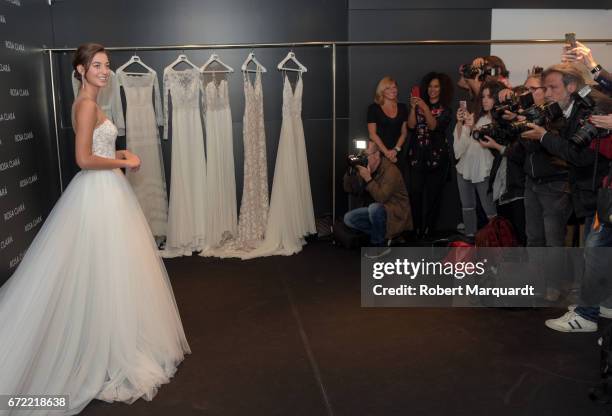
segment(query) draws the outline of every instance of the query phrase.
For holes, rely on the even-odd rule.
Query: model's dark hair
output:
[[[488,89],[490,94],[494,101],[494,105],[499,104],[499,92],[502,90],[507,88],[504,84],[499,81],[494,80],[490,80],[482,83],[478,97],[477,110],[476,112],[477,116],[474,122],[475,123],[483,116],[485,115],[482,104],[482,100],[485,89]]]
[[[77,65],[83,65],[85,69],[85,73],[87,72],[95,55],[100,52],[109,53],[105,50],[104,46],[96,43],[87,43],[78,47],[74,55],[72,63],[74,71],[73,76],[77,79],[82,82],[82,76],[77,70]]]
[[[427,103],[428,106],[431,105],[429,96],[427,92],[430,82],[435,79],[438,79],[440,86],[440,95],[439,102],[443,108],[449,108],[453,98],[454,92],[454,87],[451,79],[446,73],[430,72],[424,76],[420,83],[420,87],[423,100]]]

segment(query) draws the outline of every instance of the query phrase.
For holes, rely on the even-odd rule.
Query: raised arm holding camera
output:
[[[584,64],[590,72],[594,79],[608,94],[612,93],[612,75],[598,64],[595,59],[594,59],[590,48],[578,41],[575,41],[575,46],[569,45],[568,44],[564,45],[561,57],[562,62],[580,62]]]

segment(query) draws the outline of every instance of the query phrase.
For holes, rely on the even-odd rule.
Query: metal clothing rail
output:
[[[336,106],[336,74],[337,46],[343,46],[347,47],[354,46],[403,46],[470,45],[484,45],[503,44],[512,45],[545,44],[564,44],[566,39],[493,39],[495,40],[403,40],[381,41],[321,41],[305,42],[220,44],[196,44],[174,45],[140,46],[105,47],[105,49],[111,51],[152,51],[175,50],[235,49],[314,47],[332,48],[332,185],[332,219],[335,220],[336,197],[336,147],[337,135],[336,123],[337,119]],[[64,48],[43,48],[42,53],[49,53],[49,61],[53,106],[53,111],[61,192],[63,192],[63,185],[59,144],[59,134],[58,117],[56,105],[55,80],[52,57],[54,53],[71,52],[77,49],[66,47]],[[584,43],[607,43],[612,44],[612,39],[578,39]]]

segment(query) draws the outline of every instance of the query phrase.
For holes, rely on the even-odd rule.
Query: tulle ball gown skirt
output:
[[[125,177],[119,170],[108,171],[82,171],[73,179],[34,240],[17,270],[0,290],[0,394],[60,394],[69,396],[69,410],[62,413],[52,412],[48,414],[77,414],[94,398],[106,401],[121,401],[130,403],[140,398],[151,400],[160,385],[169,381],[185,354],[190,352],[185,336],[168,276],[140,206]],[[41,411],[31,411],[36,415],[47,414]],[[18,415],[29,414],[19,410]]]

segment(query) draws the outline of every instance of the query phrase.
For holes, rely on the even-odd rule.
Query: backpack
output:
[[[491,219],[488,224],[477,232],[475,236],[475,243],[476,247],[515,247],[519,246],[515,233],[511,224],[507,219],[499,216],[496,216]]]

